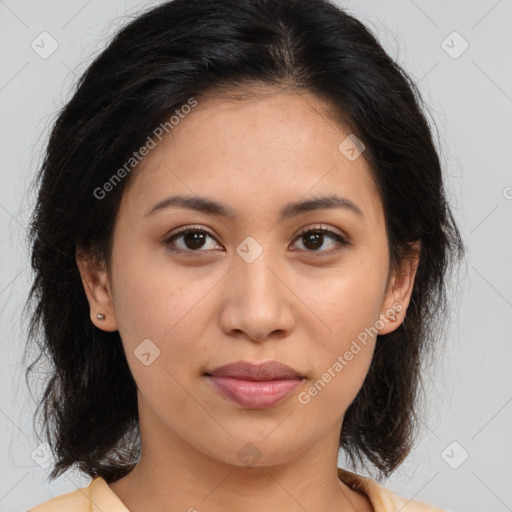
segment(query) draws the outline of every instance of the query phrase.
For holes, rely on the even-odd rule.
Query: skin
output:
[[[368,499],[339,480],[336,473],[340,434],[344,413],[360,389],[371,362],[376,338],[372,336],[352,360],[306,405],[298,401],[298,394],[311,387],[350,347],[357,335],[383,318],[378,334],[390,333],[400,325],[410,300],[417,260],[406,261],[400,272],[392,276],[387,287],[389,258],[382,203],[363,155],[351,162],[337,148],[350,132],[328,117],[325,104],[311,94],[276,90],[241,101],[228,96],[204,98],[145,158],[130,177],[115,223],[111,273],[90,263],[86,255],[77,253],[77,262],[90,306],[91,320],[100,330],[119,330],[131,370],[138,387],[142,450],[140,462],[130,474],[109,486],[132,512],[202,510],[215,511],[373,511]],[[237,360],[258,362],[277,359],[307,376],[302,385],[284,401],[268,409],[245,409],[214,390],[203,372]],[[234,220],[186,209],[168,208],[152,216],[144,216],[157,202],[173,194],[205,196],[226,204],[237,212]],[[286,203],[336,193],[348,198],[361,209],[364,219],[347,209],[321,209],[278,222],[278,210]],[[325,235],[316,248],[299,234],[320,225],[345,236],[352,243],[346,247]],[[184,236],[174,240],[174,247],[183,252],[172,252],[165,240],[179,228],[194,225],[209,232],[202,246]],[[161,354],[147,367],[133,354],[141,341],[150,338]],[[250,264],[235,251],[248,235],[255,239],[264,252]],[[261,458],[249,467],[236,453],[250,441]],[[395,322],[383,315],[397,302],[402,308]],[[107,315],[102,322],[96,318],[97,312]]]

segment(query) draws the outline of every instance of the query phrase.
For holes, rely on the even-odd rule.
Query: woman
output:
[[[433,511],[441,509],[400,497],[374,480],[336,466],[340,447],[352,462],[387,477],[404,461],[414,442],[420,366],[435,344],[445,302],[445,276],[452,260],[463,256],[463,245],[445,197],[440,163],[415,85],[360,22],[325,0],[173,0],[150,10],[124,27],[88,69],[54,125],[39,178],[39,195],[30,230],[35,278],[29,298],[36,303],[29,334],[32,340],[43,329],[42,346],[53,366],[42,401],[45,434],[55,454],[54,478],[74,465],[93,479],[89,486],[32,508],[32,512],[97,509],[111,512],[151,510],[278,510]]]

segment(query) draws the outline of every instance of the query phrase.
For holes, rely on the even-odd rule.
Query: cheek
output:
[[[320,277],[316,274],[302,279],[303,300],[327,327],[333,338],[341,343],[356,336],[364,329],[375,324],[380,315],[385,288],[387,273],[387,260],[377,257],[379,253],[375,247],[370,247],[347,255],[346,259],[336,268],[330,270]]]
[[[321,282],[317,279],[313,280],[303,288],[308,291],[304,300],[322,322],[315,321],[317,336],[313,327],[309,337],[315,340],[316,375],[310,387],[303,396],[304,402],[317,403],[319,407],[332,410],[335,415],[346,409],[354,399],[362,385],[372,360],[386,279],[387,275],[387,262],[371,256],[371,250],[365,255],[359,255],[356,261],[348,262],[333,273],[323,278]],[[319,336],[320,330],[327,334]]]
[[[203,280],[190,279],[190,273],[180,272],[165,250],[157,251],[153,248],[149,249],[136,249],[114,261],[115,266],[113,297],[116,317],[123,339],[130,340],[130,345],[148,337],[164,344],[170,338],[176,338],[176,332],[182,324],[190,324],[189,316],[200,302],[207,288]],[[123,254],[120,247],[119,254]]]
[[[171,276],[144,268],[138,275],[127,266],[124,275],[117,276],[122,284],[117,287],[116,316],[121,317],[119,329],[130,370],[140,392],[144,396],[146,401],[158,409],[158,404],[170,403],[184,413],[196,414],[190,396],[183,390],[190,389],[190,382],[194,377],[191,371],[191,364],[205,359],[197,340],[202,338],[206,317],[202,304],[206,288],[198,283],[187,281],[177,273]]]
[[[116,317],[124,349],[131,372],[141,394],[156,407],[159,400],[176,404],[180,411],[187,411],[193,405],[183,387],[190,389],[190,381],[195,378],[191,371],[191,364],[206,360],[201,348],[197,341],[203,338],[204,328],[208,321],[204,308],[206,291],[214,285],[205,286],[204,280],[192,280],[177,272],[165,272],[165,268],[160,265],[145,265],[135,252],[130,259],[126,258],[122,267],[118,267],[114,297]]]
[[[307,386],[299,397],[299,403],[312,406],[308,414],[313,414],[313,409],[318,408],[318,414],[330,416],[331,422],[342,416],[355,398],[361,387],[367,374],[372,360],[376,338],[371,329],[370,316],[367,314],[343,319],[336,324],[336,335],[323,342],[322,346],[318,347],[315,354],[312,358],[315,362],[315,373],[309,381]]]

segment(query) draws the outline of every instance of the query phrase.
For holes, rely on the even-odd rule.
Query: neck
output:
[[[261,467],[230,464],[209,456],[205,452],[189,445],[181,439],[174,438],[167,433],[164,447],[154,432],[145,439],[141,426],[142,450],[139,462],[129,475],[111,484],[110,487],[131,512],[144,512],[152,510],[163,512],[174,512],[178,510],[193,512],[206,509],[210,512],[227,512],[243,510],[247,512],[297,512],[307,510],[319,510],[336,512],[373,511],[367,498],[353,490],[337,478],[337,461],[339,428],[334,429],[335,435],[326,435],[307,451],[281,463]]]

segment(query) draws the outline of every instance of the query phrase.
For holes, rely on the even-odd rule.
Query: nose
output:
[[[243,333],[245,337],[253,341],[260,342],[265,340],[272,334],[278,337],[286,337],[293,330],[295,323],[297,298],[287,285],[285,271],[277,264],[274,258],[271,262],[267,255],[271,250],[267,249],[255,260],[249,263],[239,256],[235,255],[234,265],[223,288],[225,293],[220,318],[220,326],[225,333],[230,335]]]

